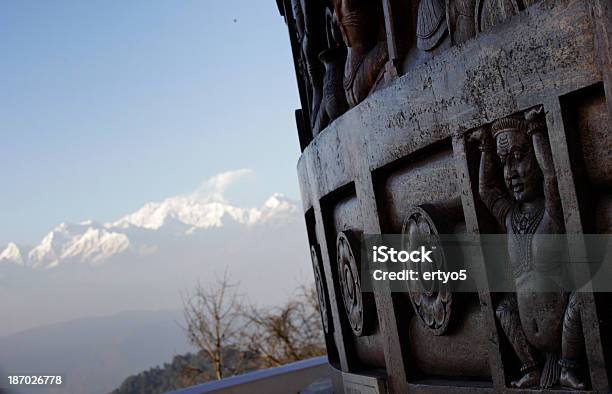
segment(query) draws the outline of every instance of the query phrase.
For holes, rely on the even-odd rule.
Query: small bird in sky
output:
[[[237,17],[236,19],[235,17],[233,20],[234,23],[237,23],[238,21]]]

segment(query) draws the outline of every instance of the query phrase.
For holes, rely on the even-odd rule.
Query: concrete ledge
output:
[[[328,376],[330,373],[327,357],[319,357],[292,363],[278,367],[260,370],[202,384],[171,392],[170,394],[202,394],[206,393],[225,394],[252,394],[256,393],[277,394],[283,394],[298,393],[316,380]]]

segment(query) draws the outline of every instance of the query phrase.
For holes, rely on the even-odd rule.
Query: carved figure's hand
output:
[[[525,118],[528,124],[527,131],[530,136],[534,133],[539,132],[546,133],[546,124],[544,108],[541,106],[528,110],[525,114]]]
[[[525,113],[525,118],[527,122],[531,123],[535,121],[541,121],[543,117],[545,114],[544,109],[541,105],[537,107],[529,110]]]
[[[471,132],[468,136],[468,143],[478,143],[481,149],[486,148],[492,148],[494,145],[494,141],[489,129],[485,127],[481,127]]]

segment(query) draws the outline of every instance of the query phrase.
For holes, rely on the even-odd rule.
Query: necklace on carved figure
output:
[[[517,253],[518,261],[515,262],[514,277],[516,278],[525,272],[530,271],[533,265],[532,258],[532,253],[531,249],[532,239],[544,215],[544,206],[539,207],[532,213],[522,213],[518,204],[513,207],[511,218],[511,224],[513,236],[517,247]]]
[[[539,207],[532,213],[522,213],[518,205],[513,208],[511,220],[512,229],[514,234],[534,234],[537,227],[540,223],[542,219],[544,212],[544,207]]]

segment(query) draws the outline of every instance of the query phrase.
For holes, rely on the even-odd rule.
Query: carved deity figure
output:
[[[318,53],[322,50],[319,37],[316,33],[317,31],[313,24],[317,22],[318,16],[317,9],[310,3],[303,0],[292,0],[292,9],[295,22],[295,26],[297,38],[301,51],[300,56],[300,67],[303,78],[307,85],[307,92],[310,108],[310,124],[312,128],[315,124],[322,98],[323,72],[323,67],[318,58]]]
[[[348,104],[353,107],[365,99],[368,95],[381,81],[384,73],[384,67],[388,59],[382,11],[380,2],[375,0],[333,0],[334,8],[345,44],[348,49],[344,73],[344,87]]]
[[[580,366],[584,351],[579,305],[576,294],[565,292],[562,258],[564,248],[546,240],[545,234],[564,234],[563,216],[548,137],[542,109],[529,111],[524,117],[509,117],[494,122],[490,131],[482,128],[473,135],[480,143],[481,154],[479,188],[480,197],[507,234],[508,254],[516,292],[506,294],[496,308],[496,315],[505,334],[521,362],[522,377],[512,383],[513,387],[523,388],[536,386],[551,387],[558,382],[564,386],[576,389],[585,389],[585,384],[580,375]],[[503,167],[503,183],[498,174],[495,155]]]
[[[344,68],[346,61],[347,51],[342,38],[335,12],[331,8],[326,8],[326,26],[327,48],[319,53],[319,59],[325,67],[325,72],[323,80],[323,93],[318,115],[317,115],[313,129],[313,134],[316,135],[332,121],[340,116],[348,109],[348,105],[343,85]]]

